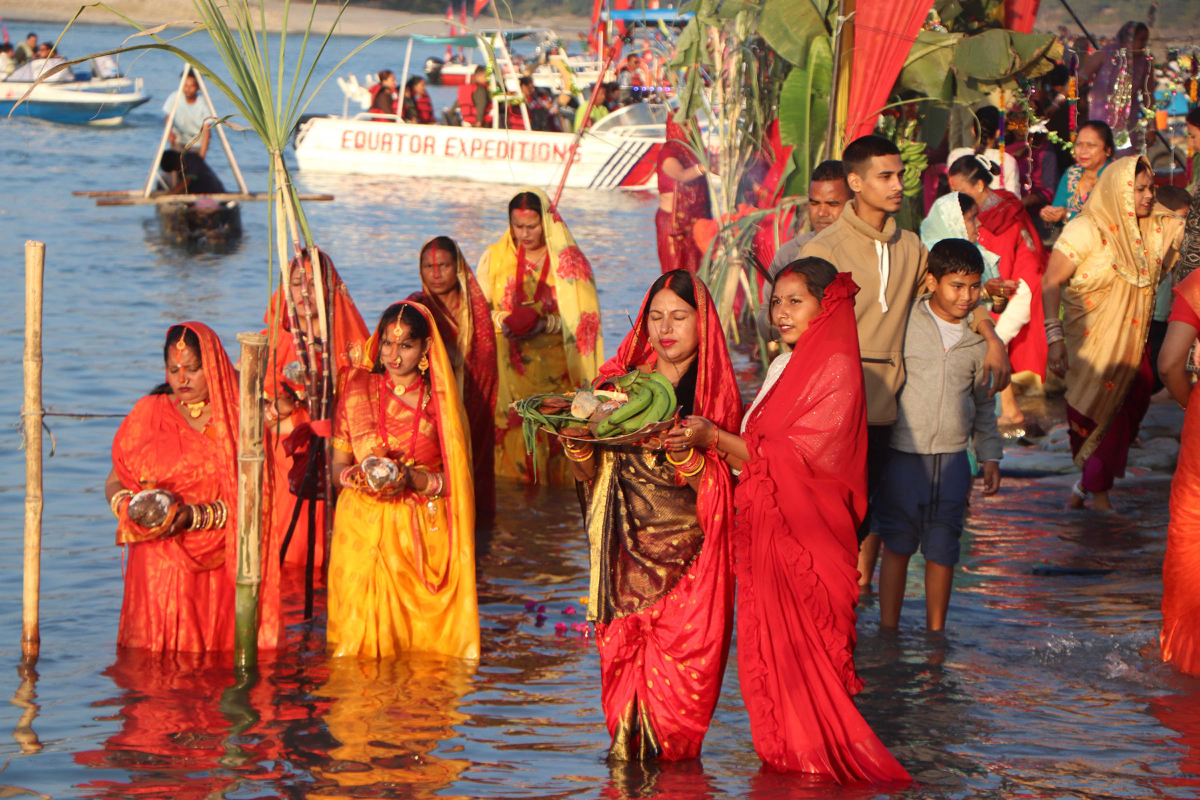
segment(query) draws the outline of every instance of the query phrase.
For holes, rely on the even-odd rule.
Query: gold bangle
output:
[[[122,501],[128,498],[132,498],[135,494],[130,490],[125,489],[117,491],[110,500],[110,508],[114,516],[119,519],[120,515],[119,508]]]
[[[691,471],[687,471],[683,469],[678,470],[683,477],[688,478],[694,477],[704,470],[706,465],[705,459],[701,458],[698,465]]]
[[[225,528],[228,521],[228,507],[225,502],[222,500],[217,502],[219,502],[221,510],[220,528]]]
[[[568,449],[564,447],[564,453],[568,459],[578,463],[582,463],[591,459],[594,454],[594,449],[590,444],[579,450]]]
[[[191,519],[189,524],[186,529],[188,532],[199,530],[199,524],[202,518],[202,516],[198,504],[189,504],[185,507],[190,510]]]
[[[669,463],[678,468],[688,464],[695,455],[695,449],[690,447],[682,461],[676,461],[670,456],[672,455],[670,451],[666,451],[666,459]]]
[[[592,443],[586,442],[581,444],[574,441],[574,440],[563,438],[562,441],[562,445],[565,450],[573,452],[580,452],[592,448]]]

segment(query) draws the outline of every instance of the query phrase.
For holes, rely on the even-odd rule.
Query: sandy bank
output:
[[[404,36],[414,33],[433,35],[446,34],[446,22],[441,19],[398,11],[354,6],[347,9],[338,23],[337,33],[348,36],[367,37],[395,28],[389,35]],[[40,34],[45,39],[58,31],[47,28],[46,23],[66,23],[83,4],[78,0],[0,0],[0,12],[14,41],[24,36],[31,24],[42,23]],[[197,17],[191,0],[108,0],[108,5],[143,25],[152,26],[167,23],[185,24]],[[578,17],[546,17],[537,19],[505,20],[504,25],[548,27],[565,34],[587,29],[588,20]],[[336,17],[338,6],[332,3],[320,3],[317,8],[313,31],[326,32]],[[293,3],[287,26],[289,31],[302,33],[307,24],[309,6],[304,3]],[[282,29],[284,3],[280,0],[267,0],[267,25],[274,33]],[[119,19],[103,9],[88,8],[80,18],[83,22],[120,23]],[[494,17],[481,16],[477,24],[481,27],[494,27]]]

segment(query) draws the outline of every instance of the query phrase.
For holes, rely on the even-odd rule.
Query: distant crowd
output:
[[[499,96],[495,108],[500,112],[499,127],[515,130],[529,130],[571,133],[588,128],[619,108],[642,101],[652,89],[650,74],[640,55],[631,52],[618,70],[617,81],[603,83],[595,89],[595,98],[592,102],[589,94],[553,91],[536,85],[531,74],[519,78],[519,96]],[[385,69],[378,73],[378,82],[372,89],[371,111],[379,121],[390,121],[398,116],[405,122],[416,124],[434,124],[438,121],[429,95],[426,77],[411,75],[401,89],[394,71]],[[486,67],[480,64],[475,70],[470,79],[459,87],[455,104],[442,112],[441,124],[491,128],[495,124],[491,78]]]
[[[7,42],[0,44],[0,78],[5,78],[21,66],[29,62],[39,59],[48,59],[58,56],[53,43],[46,41],[39,42],[39,36],[34,32],[30,32],[25,39],[21,41],[15,46]]]

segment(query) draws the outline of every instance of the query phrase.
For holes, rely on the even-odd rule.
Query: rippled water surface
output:
[[[3,434],[0,475],[0,694],[14,698],[0,720],[14,735],[0,742],[0,793],[114,798],[417,797],[876,797],[759,771],[737,685],[734,657],[701,762],[647,768],[606,766],[598,659],[588,639],[554,632],[587,592],[586,551],[574,496],[503,491],[497,534],[479,545],[484,654],[478,666],[424,657],[372,664],[324,657],[321,620],[291,628],[288,655],[264,664],[260,682],[237,687],[227,658],[118,656],[114,645],[121,598],[121,559],[102,491],[116,419],[52,420],[58,453],[47,461],[41,660],[34,672],[19,670],[23,462],[15,430]],[[918,565],[914,565],[900,637],[881,638],[873,599],[862,605],[857,663],[868,687],[857,700],[866,717],[918,781],[906,797],[1200,797],[1200,685],[1138,654],[1157,637],[1168,482],[1144,476],[1121,488],[1122,519],[1060,512],[1068,479],[1008,479],[999,498],[974,500],[946,638],[926,637]],[[45,402],[51,409],[120,415],[161,378],[160,337],[172,322],[200,318],[232,343],[236,332],[259,329],[267,296],[265,206],[244,208],[245,241],[225,255],[190,254],[161,241],[152,209],[95,206],[70,190],[136,188],[144,179],[161,124],[158,109],[179,77],[175,62],[150,54],[129,67],[155,96],[120,129],[95,130],[0,120],[0,367],[0,412],[15,423],[21,400],[22,244],[29,237],[47,242]],[[334,193],[337,202],[308,206],[318,241],[331,253],[367,320],[417,287],[416,250],[438,233],[455,237],[473,260],[503,229],[507,190],[465,183],[300,175],[302,190]],[[653,197],[566,192],[560,209],[597,272],[610,354],[654,275]],[[127,34],[117,27],[87,26],[66,37],[68,55],[112,47]],[[356,74],[403,63],[401,44],[386,41],[351,61]],[[241,134],[231,135],[252,188],[265,189],[264,156]],[[1109,570],[1092,575],[1034,574],[1045,565]],[[312,110],[340,110],[339,90],[327,85]],[[356,43],[335,38],[330,51],[338,59]],[[195,36],[188,43],[207,59],[212,52]],[[528,601],[546,606],[544,615],[524,610]],[[209,157],[226,178],[220,154]],[[742,357],[748,389],[754,374]]]

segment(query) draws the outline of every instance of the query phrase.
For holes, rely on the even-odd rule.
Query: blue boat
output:
[[[112,57],[92,58],[90,72],[73,72],[69,67],[51,75],[40,83],[36,83],[41,76],[66,62],[62,58],[36,59],[21,66],[0,83],[0,115],[33,118],[59,123],[104,126],[119,125],[130,110],[147,102],[151,97],[143,89],[142,78],[133,79],[121,76]]]

